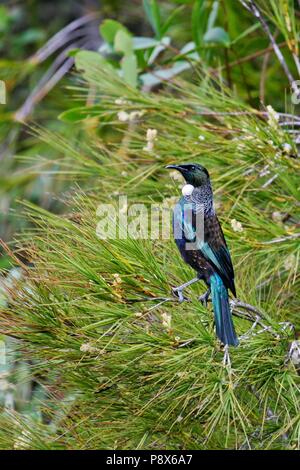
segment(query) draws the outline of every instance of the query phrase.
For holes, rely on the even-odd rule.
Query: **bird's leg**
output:
[[[204,307],[207,307],[207,305],[211,291],[211,290],[209,287],[206,292],[197,299],[202,303]]]
[[[290,360],[294,365],[298,369],[300,365],[300,341],[298,340],[294,340],[291,344],[285,362],[286,365]]]
[[[194,283],[200,280],[198,279],[200,278],[196,277],[191,280],[177,287],[172,288],[172,292],[178,297],[179,301],[179,302],[183,302],[185,299],[182,293],[185,288]]]
[[[229,352],[229,347],[227,343],[224,347],[224,351],[223,362],[224,367],[232,368],[231,367],[231,362]]]

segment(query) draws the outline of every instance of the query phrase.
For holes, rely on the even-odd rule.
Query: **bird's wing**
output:
[[[185,241],[195,244],[195,249],[200,251],[202,255],[209,263],[212,267],[221,277],[226,287],[230,289],[235,296],[234,273],[230,253],[225,240],[221,226],[216,215],[204,216],[204,232],[199,233],[198,226],[196,222],[196,217],[199,217],[200,212],[198,206],[190,202],[187,203],[182,199],[174,208],[173,223],[175,238],[183,237]],[[192,212],[192,216],[187,215]]]
[[[236,295],[234,283],[234,271],[229,250],[227,246],[221,226],[216,215],[212,215],[204,218],[204,240],[199,240],[199,249],[208,262],[213,265],[218,272],[226,286]]]

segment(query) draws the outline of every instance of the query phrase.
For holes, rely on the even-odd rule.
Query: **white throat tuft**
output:
[[[190,184],[187,184],[183,186],[182,191],[183,196],[190,196],[192,193],[194,189],[194,186]]]

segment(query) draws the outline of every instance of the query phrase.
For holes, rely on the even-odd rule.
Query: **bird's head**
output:
[[[187,163],[188,164],[174,165],[169,165],[165,167],[168,169],[174,169],[178,171],[182,174],[185,179],[187,183],[192,185],[195,187],[199,187],[204,185],[209,182],[209,175],[208,171],[204,167],[199,164]]]

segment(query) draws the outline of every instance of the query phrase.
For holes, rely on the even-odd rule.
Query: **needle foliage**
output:
[[[59,133],[36,126],[31,131],[58,156],[58,175],[76,183],[59,201],[66,207],[63,215],[55,215],[29,203],[23,203],[23,214],[32,224],[19,238],[19,247],[25,248],[32,265],[20,265],[21,276],[6,282],[6,302],[1,311],[1,332],[10,338],[6,353],[16,362],[27,363],[22,383],[27,384],[29,373],[36,392],[17,401],[13,378],[5,383],[19,408],[6,406],[1,416],[0,448],[72,449],[300,449],[300,382],[296,366],[288,354],[299,327],[299,163],[296,144],[274,110],[255,109],[226,85],[222,76],[212,74],[195,64],[191,75],[184,78],[173,77],[154,92],[126,82],[118,69],[96,52],[81,51],[75,55],[80,84],[73,87],[72,92],[79,105],[61,117],[66,123]],[[256,315],[245,310],[235,312],[234,321],[241,345],[230,349],[231,367],[223,365],[223,349],[216,339],[211,304],[206,308],[196,299],[205,289],[199,282],[188,289],[189,302],[163,301],[170,296],[171,288],[192,278],[194,273],[180,258],[171,237],[145,238],[120,237],[101,240],[97,234],[97,207],[109,203],[122,213],[119,196],[126,196],[129,204],[157,204],[157,212],[169,222],[172,206],[180,195],[181,181],[164,169],[168,163],[197,162],[209,169],[215,195],[215,205],[232,253],[238,298],[260,312],[263,321],[249,332]],[[152,148],[147,147],[147,132],[150,128],[157,132]],[[69,139],[70,128],[76,130],[77,139]],[[277,22],[280,12],[273,10]]]

